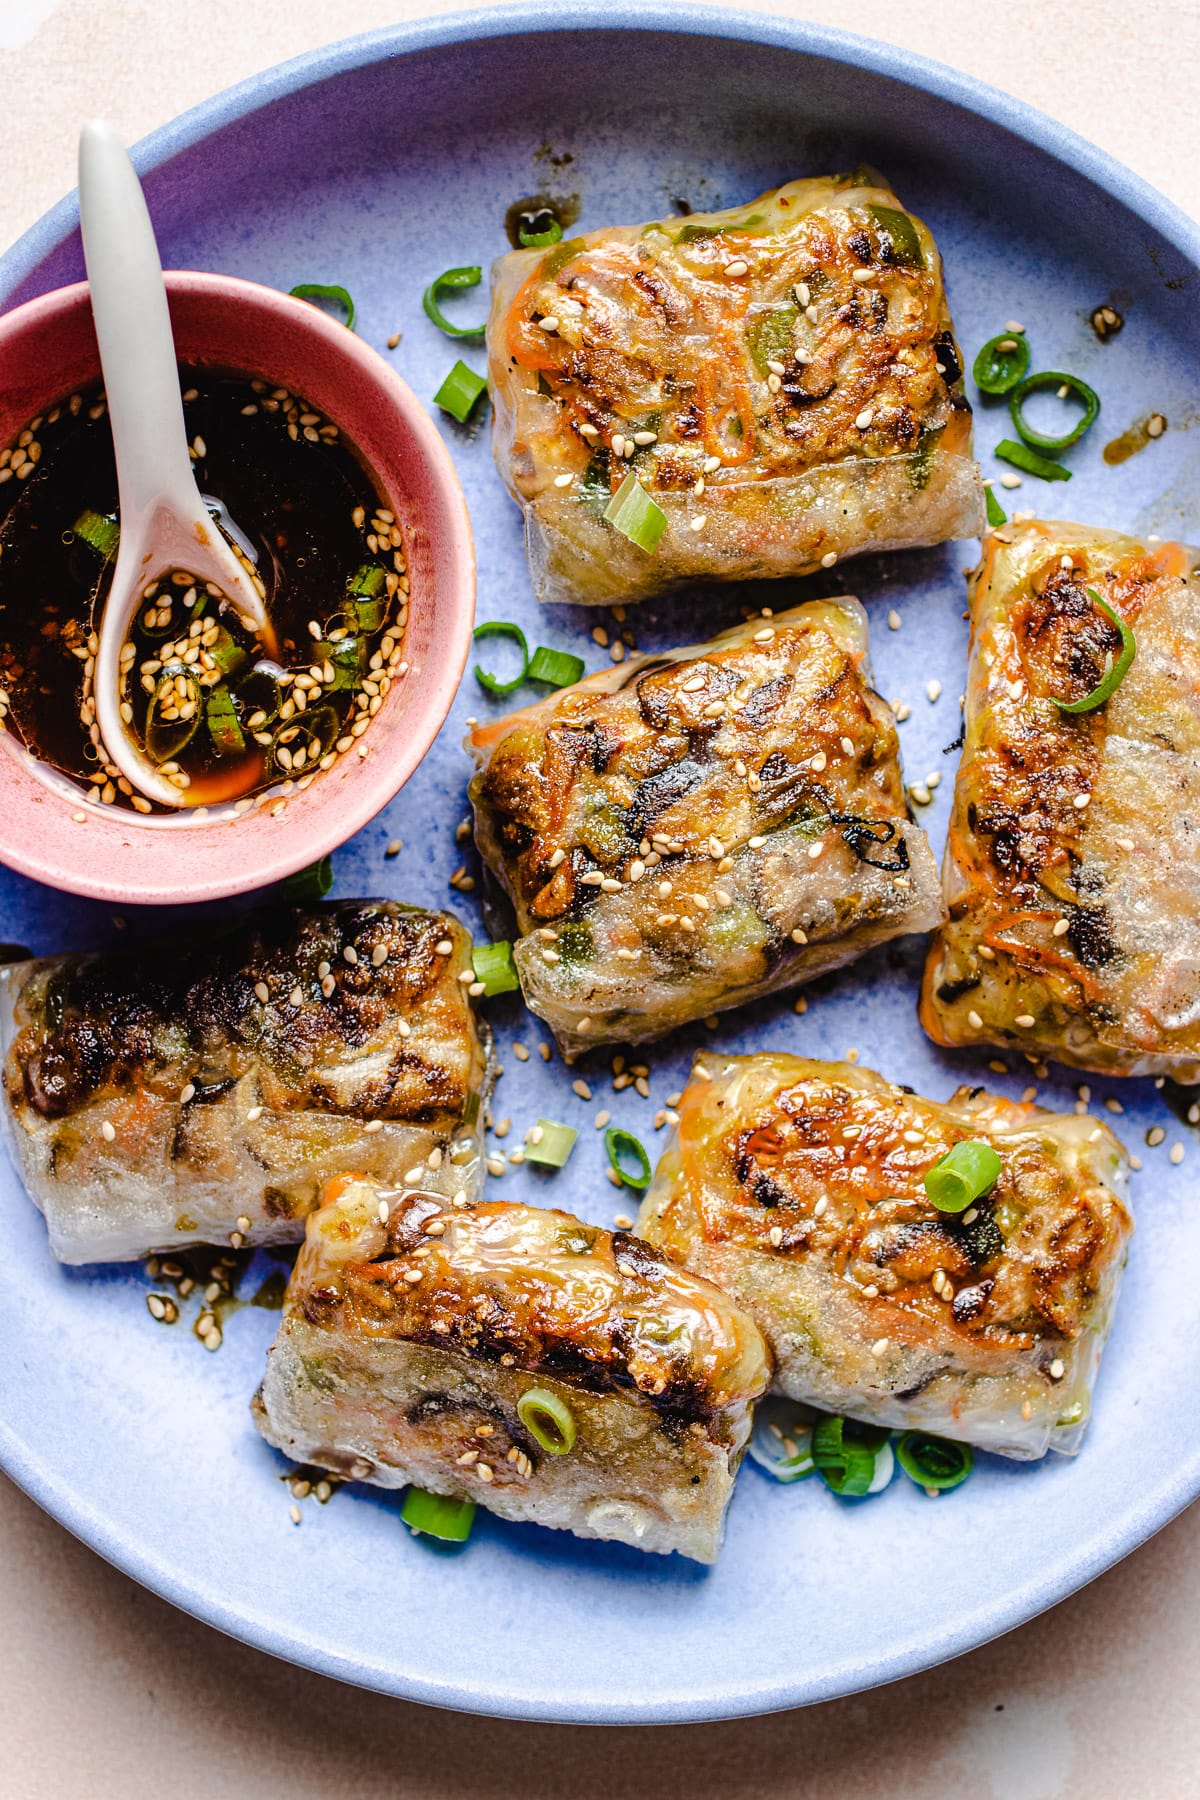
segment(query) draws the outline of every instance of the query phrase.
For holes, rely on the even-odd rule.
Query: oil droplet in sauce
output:
[[[1107,465],[1113,466],[1121,464],[1145,448],[1147,444],[1163,435],[1167,428],[1167,421],[1164,415],[1156,412],[1136,421],[1124,432],[1107,443],[1103,450],[1103,459]]]
[[[514,249],[521,248],[520,235],[523,230],[527,235],[538,235],[547,231],[553,224],[557,224],[564,235],[578,217],[581,209],[580,195],[558,196],[539,194],[514,201],[507,209],[504,222],[507,238]]]

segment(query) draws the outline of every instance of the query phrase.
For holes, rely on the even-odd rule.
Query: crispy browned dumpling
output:
[[[247,916],[216,941],[186,950],[171,942],[122,952],[59,956],[2,970],[5,1116],[19,1167],[47,1221],[53,1254],[69,1263],[124,1259],[198,1243],[297,1241],[325,1180],[349,1169],[444,1191],[474,1193],[480,1177],[481,1110],[490,1082],[490,1038],[476,1025],[461,977],[470,970],[470,937],[454,918],[385,901],[344,901],[301,912],[283,908]]]
[[[1193,553],[1176,544],[1151,544],[1078,525],[1035,521],[993,533],[971,582],[972,631],[965,737],[943,874],[949,921],[931,946],[920,1009],[925,1029],[942,1044],[999,1043],[1114,1076],[1168,1073],[1187,1083],[1200,1079],[1200,595]],[[1093,711],[1065,712],[1055,701],[1076,702],[1096,689],[1123,649],[1119,628],[1089,596],[1091,588],[1134,630],[1136,656],[1116,691]]]
[[[488,342],[496,461],[524,516],[532,577],[539,599],[600,603],[635,600],[688,578],[733,579],[801,573],[853,553],[972,537],[982,526],[982,486],[971,452],[971,425],[938,252],[926,225],[906,212],[880,175],[862,168],[850,175],[793,181],[739,209],[595,231],[543,250],[516,251],[495,265]],[[666,516],[665,534],[650,554],[604,521],[605,507],[630,470]]]
[[[776,1389],[794,1399],[880,1425],[932,1431],[1021,1460],[1078,1449],[1090,1414],[1093,1383],[1112,1318],[1132,1225],[1125,1201],[1128,1163],[1122,1145],[1094,1116],[1066,1116],[965,1089],[943,1105],[927,1100],[857,1066],[768,1054],[702,1061],[679,1103],[679,1124],[644,1202],[638,1229],[650,1242],[720,1284],[754,1315],[777,1360]],[[1002,1162],[995,1188],[960,1216],[938,1212],[925,1193],[924,1176],[954,1145],[966,1139],[989,1144]]]
[[[865,614],[856,600],[840,598],[749,621],[710,642],[604,671],[518,714],[477,729],[468,743],[481,769],[471,784],[478,848],[513,900],[521,936],[515,954],[527,1003],[550,1023],[565,1050],[656,1037],[684,1022],[809,979],[898,934],[930,929],[942,917],[934,861],[924,833],[908,818],[894,717],[870,685]]]
[[[297,1460],[393,1489],[410,1483],[439,1494],[470,1497],[499,1515],[710,1562],[719,1550],[725,1508],[750,1429],[752,1405],[771,1380],[766,1350],[752,1319],[713,1285],[678,1268],[627,1232],[611,1234],[560,1211],[501,1202],[453,1207],[436,1195],[395,1194],[372,1182],[345,1180],[331,1184],[320,1209],[311,1216],[255,1410],[266,1439]],[[517,1409],[532,1390],[568,1412],[572,1439],[565,1453],[550,1452]]]

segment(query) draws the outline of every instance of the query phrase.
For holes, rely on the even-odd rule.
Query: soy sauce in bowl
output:
[[[197,480],[213,514],[260,585],[278,642],[273,659],[219,591],[178,568],[146,588],[122,656],[122,712],[131,733],[176,786],[189,811],[230,802],[238,810],[306,786],[357,745],[402,669],[409,586],[403,531],[363,465],[334,425],[293,392],[235,375],[182,368],[184,412]],[[166,811],[133,791],[107,756],[95,720],[92,686],[98,626],[118,539],[115,466],[103,395],[96,390],[73,395],[33,420],[0,455],[0,721],[32,755],[72,781],[90,803],[146,813]]]

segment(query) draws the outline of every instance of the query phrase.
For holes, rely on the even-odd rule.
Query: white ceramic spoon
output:
[[[186,570],[201,582],[215,582],[271,654],[275,639],[261,595],[215,525],[198,491],[189,456],[175,349],[157,245],[142,190],[124,145],[108,123],[93,120],[82,128],[79,149],[79,189],[82,236],[118,475],[120,537],[116,563],[100,626],[94,680],[97,721],[108,757],[138,791],[153,800],[177,807],[202,798],[174,785],[134,741],[121,718],[120,655],[147,584],[172,569]]]

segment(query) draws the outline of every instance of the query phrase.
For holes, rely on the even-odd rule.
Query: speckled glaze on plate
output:
[[[932,1504],[902,1478],[877,1500],[843,1504],[813,1482],[783,1489],[748,1465],[739,1479],[722,1562],[712,1571],[482,1519],[465,1554],[444,1554],[404,1534],[392,1499],[356,1488],[290,1525],[281,1462],[256,1438],[247,1409],[275,1317],[251,1306],[231,1316],[220,1354],[149,1318],[141,1273],[66,1271],[51,1263],[40,1221],[7,1169],[0,1176],[8,1274],[0,1330],[7,1377],[0,1403],[0,1462],[30,1493],[99,1551],[176,1603],[260,1647],[336,1676],[429,1703],[515,1716],[614,1723],[711,1719],[815,1701],[903,1675],[963,1651],[1054,1603],[1133,1548],[1200,1492],[1200,1366],[1179,1351],[1196,1337],[1194,1179],[1200,1140],[1149,1083],[1092,1080],[1095,1102],[1119,1092],[1122,1136],[1147,1162],[1133,1189],[1138,1232],[1087,1444],[1078,1460],[1019,1466],[985,1458],[965,1488]],[[800,24],[684,6],[525,6],[389,30],[300,60],[216,99],[149,139],[136,156],[169,264],[223,270],[287,288],[302,280],[345,282],[376,347],[400,329],[396,368],[427,401],[458,351],[422,318],[419,290],[440,269],[500,253],[507,203],[540,192],[579,196],[583,227],[742,200],[794,174],[876,162],[937,235],[966,352],[1015,317],[1028,325],[1036,366],[1074,369],[1101,393],[1101,423],[1073,456],[1070,488],[1026,484],[1015,499],[1091,522],[1172,536],[1200,532],[1200,467],[1188,421],[1198,413],[1200,232],[1135,177],[1029,108],[905,52]],[[1018,1094],[1026,1075],[931,1047],[914,1016],[921,947],[889,948],[816,987],[802,1019],[783,1000],[724,1016],[716,1033],[684,1032],[653,1052],[649,1103],[593,1074],[596,1101],[577,1099],[560,1062],[517,1062],[510,1046],[545,1035],[513,1000],[490,1005],[506,1068],[496,1108],[519,1129],[543,1113],[583,1128],[569,1172],[551,1181],[514,1169],[493,1192],[567,1205],[608,1224],[621,1209],[588,1116],[602,1103],[649,1143],[652,1117],[702,1041],[738,1051],[775,1046],[861,1059],[940,1098],[966,1079]],[[938,850],[943,840],[966,659],[962,575],[970,545],[845,564],[819,586],[862,595],[871,616],[879,687],[913,707],[901,734],[909,780],[945,772],[926,819]],[[459,746],[466,716],[493,706],[468,675],[436,747],[395,802],[335,858],[338,891],[448,902],[478,927],[477,898],[448,891],[468,764]],[[532,606],[515,510],[493,472],[485,427],[438,421],[466,489],[477,539],[480,618],[516,618],[535,641],[579,649],[595,667],[594,614]],[[42,951],[118,938],[108,911],[9,875],[0,887],[0,935]],[[77,278],[81,267],[73,202],[51,213],[0,262],[0,305]],[[736,619],[743,595],[727,590],[640,608],[632,620],[640,646],[655,648]],[[1167,434],[1120,468],[1105,467],[1102,445],[1153,408],[1171,421]],[[981,405],[977,442],[987,473],[1008,412]],[[1127,319],[1123,332],[1101,345],[1087,315],[1108,301]],[[1078,1082],[1055,1070],[1041,1097],[1069,1108]],[[143,936],[160,920],[138,913],[125,929]],[[1158,1151],[1141,1141],[1156,1123],[1168,1130]]]

